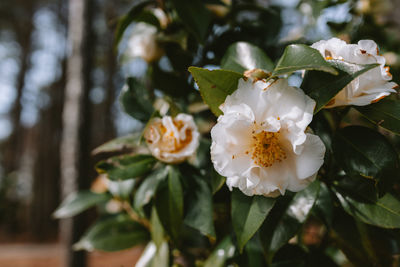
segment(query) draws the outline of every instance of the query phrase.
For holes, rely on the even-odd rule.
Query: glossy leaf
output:
[[[141,256],[137,262],[136,261],[135,267],[168,267],[169,265],[169,254],[168,243],[164,241],[160,247],[161,248],[157,248],[154,242],[149,242],[142,252]]]
[[[376,64],[360,65],[345,62],[340,60],[330,60],[329,62],[330,66],[335,67],[338,71],[338,75],[333,75],[329,73],[317,71],[308,71],[306,74],[301,87],[305,92],[308,95],[316,101],[316,105],[314,113],[316,113],[329,103],[329,101],[341,91],[345,87],[352,81],[359,76],[364,73],[380,65]]]
[[[383,179],[388,179],[398,175],[398,157],[396,152],[386,138],[377,132],[368,128],[359,126],[350,126],[337,131],[333,140],[333,150],[335,158],[340,165],[349,176],[355,175],[354,176],[360,175],[366,178],[378,180]]]
[[[235,247],[233,243],[231,238],[228,236],[223,239],[214,250],[207,260],[205,262],[203,266],[206,267],[222,267],[226,266],[226,261],[234,256],[235,251]]]
[[[232,193],[232,201],[231,214],[233,227],[236,234],[239,250],[242,251],[245,245],[256,232],[262,224],[275,203],[275,199],[262,196],[257,196],[249,197],[245,195],[239,190],[234,190]]]
[[[224,184],[225,184],[226,178],[220,175],[214,170],[213,169],[211,175],[211,179],[212,193],[214,194],[219,191]]]
[[[76,192],[69,195],[61,204],[53,214],[53,217],[58,219],[62,218],[66,218],[74,216],[85,210],[89,209],[97,204],[106,202],[108,200],[112,197],[108,194],[99,194],[89,191],[79,191],[81,192]]]
[[[135,185],[136,179],[128,179],[124,180],[110,180],[108,183],[108,191],[114,196],[122,198],[128,198],[132,192]]]
[[[237,88],[238,84],[238,80],[244,76],[239,73],[231,71],[225,70],[215,70],[211,71],[209,70],[196,67],[190,67],[189,70],[193,76],[196,82],[199,87],[201,95],[204,101],[210,108],[213,113],[217,116],[221,115],[222,111],[218,108],[225,100],[227,96],[233,93]]]
[[[98,221],[86,232],[79,242],[74,245],[74,250],[84,250],[91,251],[95,250],[110,251],[117,251],[125,249],[147,242],[149,239],[149,233],[142,225],[134,221],[127,215],[119,215]]]
[[[189,1],[183,0],[171,0],[171,2],[174,6],[177,13],[179,17],[182,21],[185,26],[191,32],[195,35],[197,39],[201,42],[205,39],[211,19],[210,13],[205,7],[201,0],[193,0]]]
[[[133,150],[139,146],[140,136],[141,138],[141,133],[136,133],[130,135],[117,138],[107,142],[101,145],[92,151],[92,155],[96,155],[102,153],[107,153],[125,150]]]
[[[201,177],[195,177],[193,180],[194,184],[190,186],[190,194],[187,200],[187,208],[188,212],[184,220],[185,224],[194,228],[198,230],[203,234],[207,236],[211,237],[215,239],[216,236],[213,221],[213,212],[212,193],[206,181]]]
[[[385,228],[400,228],[400,200],[392,195],[388,193],[386,194],[375,202],[368,202],[368,197],[364,196],[365,202],[360,202],[356,200],[345,194],[341,193],[337,190],[337,196],[344,209],[350,214],[356,217],[362,221],[366,223],[374,225]]]
[[[249,43],[245,42],[238,42],[231,45],[228,49],[221,61],[221,68],[223,69],[235,71],[241,73],[245,71],[257,68],[262,69],[268,71],[272,71],[274,66],[272,61],[269,58],[264,52],[263,50]]]
[[[286,47],[284,52],[273,71],[272,76],[276,76],[291,73],[295,71],[302,70],[317,70],[331,73],[332,74],[337,74],[337,72],[322,56],[319,51],[310,47],[306,45],[300,44],[294,44]]]
[[[143,175],[151,171],[155,163],[156,163],[156,159],[149,155],[128,155],[124,156],[113,157],[105,161],[100,161],[96,166],[96,170],[100,173],[106,173],[109,179],[114,180],[123,180],[135,178]]]
[[[153,241],[157,248],[161,248],[160,247],[165,240],[164,237],[164,230],[162,226],[156,210],[154,206],[152,207],[151,218],[151,236]]]
[[[127,82],[122,89],[120,95],[119,100],[124,111],[128,114],[134,118],[146,123],[149,118],[150,118],[154,111],[150,94],[143,84],[134,78],[131,77],[127,79]]]
[[[374,123],[400,136],[400,100],[384,99],[374,104],[363,106],[354,106],[358,111],[369,120]]]
[[[164,228],[176,242],[180,233],[183,219],[183,191],[180,179],[181,175],[177,167],[171,165],[167,167],[168,171],[168,182],[166,187],[157,192],[156,199],[155,203],[158,216]]]
[[[279,199],[265,221],[261,228],[260,236],[262,240],[265,251],[273,252],[276,251],[285,244],[295,235],[307,218],[318,196],[319,188],[319,182],[317,179],[305,189],[295,194],[293,198],[289,196]]]
[[[138,211],[140,211],[144,206],[150,202],[154,195],[157,190],[159,183],[166,179],[168,175],[168,168],[164,167],[157,169],[152,173],[148,176],[147,176],[139,187],[135,194],[134,199],[134,208]]]

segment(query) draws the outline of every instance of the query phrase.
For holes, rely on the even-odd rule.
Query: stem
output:
[[[123,201],[122,204],[122,206],[127,213],[131,218],[132,220],[137,222],[145,226],[149,231],[151,228],[149,221],[146,219],[142,218],[134,211],[129,202],[125,201]]]

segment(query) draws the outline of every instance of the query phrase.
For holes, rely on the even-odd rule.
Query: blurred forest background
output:
[[[63,109],[66,102],[65,89],[69,79],[67,64],[71,50],[68,31],[72,27],[71,22],[82,29],[86,42],[82,48],[81,59],[83,63],[83,93],[79,103],[74,104],[84,106],[80,113],[79,151],[77,156],[81,164],[80,175],[84,179],[77,184],[81,188],[88,188],[96,176],[92,165],[100,159],[89,155],[92,149],[108,140],[131,132],[141,127],[141,123],[123,114],[116,99],[127,75],[141,77],[146,72],[146,62],[140,59],[122,65],[118,63],[118,52],[114,46],[114,33],[118,18],[128,11],[134,0],[87,0],[84,21],[70,20],[69,0],[0,0],[0,196],[0,242],[56,242],[59,238],[59,222],[51,218],[52,213],[62,200],[67,181],[61,169],[63,125]],[[352,43],[364,38],[375,40],[382,50],[395,80],[399,84],[400,71],[400,0],[362,0],[358,1],[324,0],[252,0],[244,1],[232,0],[232,6],[237,2],[255,2],[264,8],[274,7],[278,15],[261,25],[257,32],[253,30],[251,21],[257,22],[256,16],[250,12],[244,15],[244,27],[212,29],[216,37],[224,38],[225,47],[236,41],[246,40],[246,35],[274,36],[274,38],[260,38],[258,45],[266,50],[273,60],[281,53],[271,50],[271,40],[285,45],[294,42],[310,43],[336,35]],[[91,220],[90,213],[85,220]]]

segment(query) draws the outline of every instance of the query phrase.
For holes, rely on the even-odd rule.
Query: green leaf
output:
[[[122,89],[119,99],[124,111],[128,114],[134,118],[139,120],[146,123],[153,113],[154,109],[152,104],[152,100],[149,92],[141,82],[134,78],[131,77],[127,79],[127,82]]]
[[[236,234],[239,250],[242,251],[245,245],[256,232],[262,224],[275,203],[275,199],[262,196],[257,196],[249,197],[245,195],[240,191],[235,189],[232,193],[232,206],[231,210],[232,222],[234,230]]]
[[[214,250],[207,260],[205,262],[203,266],[206,267],[224,267],[227,260],[233,257],[235,252],[235,247],[232,241],[231,237],[227,236],[222,240]]]
[[[112,197],[108,194],[100,194],[94,193],[90,191],[79,191],[81,192],[76,192],[69,195],[61,204],[53,214],[53,217],[58,219],[62,218],[66,218],[74,216],[87,209],[97,204],[105,202]]]
[[[190,193],[186,202],[187,204],[187,214],[184,220],[185,224],[198,230],[203,234],[209,237],[216,238],[215,231],[213,221],[213,212],[212,193],[206,181],[201,177],[194,177],[192,180],[194,184],[190,186]]]
[[[181,174],[180,173],[176,166],[167,165],[168,173],[168,182],[166,188],[161,189],[157,193],[155,202],[156,206],[157,213],[164,228],[175,241],[177,240],[180,233],[183,219],[183,191],[180,179]]]
[[[142,13],[144,8],[148,5],[154,2],[154,0],[138,0],[140,1],[135,1],[129,12],[125,15],[118,19],[118,22],[116,27],[115,36],[115,45],[118,45],[122,38],[125,31],[132,22],[140,18],[140,16]]]
[[[135,210],[140,211],[145,205],[149,203],[152,198],[157,190],[159,183],[166,179],[166,178],[168,174],[168,170],[165,166],[161,166],[163,167],[157,169],[147,177],[144,180],[136,192],[134,198],[134,206]]]
[[[359,196],[364,198],[366,202],[360,202],[343,193],[338,190],[336,194],[345,211],[351,215],[356,217],[362,221],[366,223],[374,225],[385,228],[400,228],[400,200],[388,193],[386,194],[375,202],[368,202],[368,197],[364,196]]]
[[[165,241],[164,236],[164,230],[162,226],[155,207],[153,205],[151,215],[151,236],[153,241],[157,248],[160,248],[163,242]]]
[[[358,111],[369,120],[374,123],[400,136],[400,101],[391,99],[384,99],[374,104],[363,106],[354,106]]]
[[[119,151],[124,150],[133,150],[139,146],[139,142],[141,137],[141,133],[137,133],[117,138],[107,142],[101,145],[92,151],[92,155],[96,155],[102,153],[107,153]]]
[[[286,47],[286,48],[282,56],[278,62],[271,76],[276,76],[291,73],[295,71],[302,70],[317,70],[321,71],[328,72],[335,75],[338,73],[322,56],[319,51],[310,47],[306,45],[298,44],[294,44]]]
[[[244,76],[239,73],[231,71],[223,70],[215,70],[211,71],[209,70],[196,67],[190,67],[189,70],[193,76],[196,82],[199,87],[201,95],[204,101],[210,108],[213,113],[217,116],[222,115],[222,111],[218,108],[225,101],[226,97],[234,92],[237,88],[238,84],[238,80]]]
[[[110,180],[108,183],[108,191],[114,196],[119,197],[124,199],[128,198],[131,194],[135,185],[136,179],[127,179],[125,180]]]
[[[84,250],[91,251],[96,250],[109,251],[109,252],[122,250],[147,242],[149,239],[149,233],[142,225],[132,220],[129,216],[120,214],[122,215],[115,216],[102,220],[98,221],[93,225],[90,228],[84,235],[79,242],[74,245],[74,250]]]
[[[214,194],[219,191],[224,184],[225,184],[226,178],[220,175],[213,169],[211,172],[211,178],[212,194]]]
[[[256,69],[256,68],[261,69],[268,71],[272,71],[274,66],[272,61],[269,58],[264,52],[263,50],[249,43],[245,42],[238,42],[229,46],[227,51],[221,61],[221,68],[223,69],[235,71],[241,73],[247,70]]]
[[[274,252],[276,251],[290,240],[298,231],[307,218],[312,208],[316,201],[319,191],[319,182],[317,179],[305,189],[297,193],[292,197],[287,196],[279,199],[265,221],[260,229],[261,230],[260,235],[264,248],[266,252]]]
[[[333,141],[333,148],[334,156],[338,163],[348,175],[353,176],[361,175],[366,178],[378,180],[385,179],[391,179],[398,175],[398,157],[396,152],[386,138],[377,132],[368,128],[359,126],[351,126],[338,130],[335,135]]]
[[[320,183],[320,189],[318,197],[314,206],[311,212],[315,215],[329,227],[331,227],[333,219],[333,213],[334,205],[330,190],[328,188],[326,184],[322,183]]]
[[[330,73],[325,73],[318,71],[308,71],[306,74],[301,87],[305,92],[308,95],[316,101],[316,106],[314,112],[315,114],[331,101],[330,100],[335,96],[352,81],[359,76],[364,73],[380,65],[376,64],[361,65],[349,63],[339,60],[330,60],[328,64],[334,67],[338,70],[338,75],[333,75]]]
[[[153,167],[156,162],[156,159],[149,155],[127,155],[121,156],[113,157],[105,161],[100,161],[96,166],[96,170],[100,173],[104,173],[108,174],[108,178],[112,180],[125,180],[135,178],[143,175],[151,171]]]
[[[193,0],[189,1],[185,0],[171,0],[179,17],[190,32],[192,32],[199,42],[203,42],[206,36],[211,19],[210,13],[205,7],[201,0]]]

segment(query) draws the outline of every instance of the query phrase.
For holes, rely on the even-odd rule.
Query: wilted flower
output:
[[[125,51],[126,56],[132,58],[139,57],[150,63],[160,59],[164,52],[157,40],[157,28],[153,25],[142,22],[138,22],[134,27],[132,31],[131,35],[128,40],[128,46],[126,52]]]
[[[211,132],[212,139],[211,156],[216,171],[220,174],[227,177],[227,184],[230,189],[237,187],[247,195],[262,195],[274,197],[284,193],[286,189],[292,191],[299,191],[305,188],[310,182],[314,180],[319,169],[323,163],[325,147],[319,137],[310,133],[304,133],[312,119],[315,102],[298,88],[288,86],[287,79],[282,79],[266,82],[262,80],[255,82],[251,79],[244,80],[240,78],[237,90],[231,95],[226,98],[225,103],[219,107],[225,113],[218,120]]]
[[[180,113],[175,117],[165,116],[161,118],[156,118],[150,121],[149,125],[146,128],[144,134],[147,144],[153,156],[164,162],[171,163],[178,163],[183,161],[193,155],[194,155],[199,144],[199,138],[200,136],[192,116]]]
[[[379,55],[379,50],[376,43],[371,40],[361,40],[356,44],[349,44],[337,38],[332,38],[328,40],[324,40],[314,43],[311,47],[317,49],[327,60],[338,59],[346,62],[358,64],[368,64],[377,63],[381,65],[370,70],[356,78],[333,98],[326,108],[331,108],[336,106],[351,105],[364,106],[376,102],[392,93],[397,86],[397,84],[393,82],[388,82],[393,78],[389,71],[389,67],[385,67],[385,58]]]

